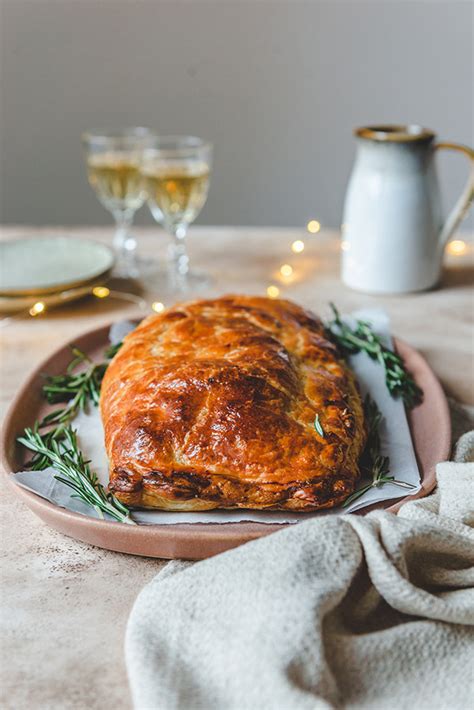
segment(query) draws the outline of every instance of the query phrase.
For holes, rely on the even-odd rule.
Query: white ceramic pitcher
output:
[[[416,125],[362,127],[355,130],[358,146],[356,159],[347,190],[343,219],[342,252],[342,279],[349,287],[370,293],[399,293],[424,290],[436,285],[440,278],[444,247],[449,238],[466,214],[474,197],[474,150],[456,143],[435,143],[435,133]],[[467,185],[451,213],[443,223],[434,156],[437,149],[448,149],[462,152],[471,159],[471,170]]]

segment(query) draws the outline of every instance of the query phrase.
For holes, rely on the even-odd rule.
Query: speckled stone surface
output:
[[[131,708],[123,656],[123,635],[129,611],[138,592],[166,562],[129,556],[97,549],[63,536],[44,526],[16,497],[2,475],[0,496],[2,564],[1,570],[2,634],[0,668],[1,708],[20,710]],[[335,233],[306,234],[302,229],[198,228],[190,232],[190,255],[200,269],[205,268],[216,276],[210,295],[226,292],[264,293],[269,283],[278,285],[283,295],[324,314],[331,299],[344,310],[377,305],[385,308],[392,319],[393,331],[421,351],[439,376],[448,394],[465,403],[473,404],[472,355],[473,275],[472,247],[467,255],[448,259],[441,289],[417,295],[377,298],[349,291],[338,280],[339,240]],[[1,329],[1,406],[3,412],[29,370],[65,341],[90,328],[137,313],[120,301],[87,301],[71,304],[40,319],[16,319]],[[28,227],[2,230],[2,238],[62,232],[111,242],[111,230],[35,230]],[[166,237],[157,230],[139,231],[141,251],[148,255],[165,254]],[[279,265],[289,263],[295,268],[294,276],[283,284],[278,277]],[[294,239],[305,239],[306,248],[302,254],[294,255],[289,248]],[[161,300],[159,282],[147,296],[149,300]]]
[[[122,651],[124,631],[129,610],[140,588],[153,577],[163,563],[158,560],[136,558],[91,547],[66,537],[46,527],[11,495],[1,497],[3,561],[2,568],[2,686],[1,707],[6,708],[129,708],[130,704]]]

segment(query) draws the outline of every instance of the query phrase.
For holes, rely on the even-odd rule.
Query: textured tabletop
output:
[[[3,563],[2,582],[1,707],[19,709],[130,708],[123,656],[123,637],[127,616],[136,595],[164,564],[158,560],[137,558],[98,549],[67,538],[45,527],[15,496],[2,478],[1,485]],[[193,265],[214,275],[214,282],[205,295],[239,292],[264,294],[269,285],[279,287],[281,295],[328,316],[328,301],[334,301],[342,311],[371,306],[383,306],[391,318],[393,332],[421,351],[439,377],[447,393],[462,402],[474,404],[472,352],[473,275],[472,247],[464,255],[447,257],[441,288],[426,293],[406,296],[372,297],[346,289],[339,281],[339,234],[325,231],[312,235],[302,229],[197,227],[190,231],[189,247]],[[3,415],[14,393],[32,368],[64,342],[95,326],[136,314],[136,307],[114,299],[88,299],[36,318],[13,320],[1,329],[1,406]],[[111,230],[3,228],[2,238],[59,233],[111,241]],[[161,231],[138,230],[140,249],[144,255],[163,257],[168,239]],[[163,301],[159,282],[145,295],[148,301]],[[290,249],[294,240],[304,240],[305,250],[295,255]],[[291,277],[280,277],[279,268],[288,263],[294,270]]]

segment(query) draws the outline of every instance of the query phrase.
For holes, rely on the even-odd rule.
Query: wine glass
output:
[[[145,203],[146,193],[141,168],[141,163],[145,149],[152,147],[155,136],[149,129],[141,127],[133,127],[116,131],[86,132],[81,136],[85,148],[89,183],[96,193],[99,200],[107,210],[111,212],[116,222],[116,229],[113,242],[117,260],[114,272],[117,276],[134,277],[140,275],[140,266],[137,256],[137,242],[135,237],[129,232],[135,212]]]
[[[208,195],[212,157],[212,145],[199,138],[188,136],[156,136],[152,147],[144,151],[142,170],[150,209],[155,220],[163,225],[173,239],[168,251],[169,259],[169,282],[172,290],[187,292],[200,288],[208,283],[207,277],[190,269],[185,240],[189,225],[195,220],[205,203]]]

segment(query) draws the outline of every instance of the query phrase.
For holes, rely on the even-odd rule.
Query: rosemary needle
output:
[[[389,475],[389,468],[390,464],[389,457],[381,455],[380,428],[383,417],[375,401],[368,394],[364,401],[364,411],[367,430],[367,440],[365,448],[361,458],[361,470],[366,474],[372,476],[372,481],[356,491],[347,498],[343,504],[345,508],[372,488],[377,488],[382,486],[386,483],[390,483],[399,487],[409,489],[414,489],[413,485],[397,479]]]
[[[319,415],[320,414],[316,413],[314,423],[314,427],[317,432],[320,436],[324,438],[325,434],[319,419]]]

